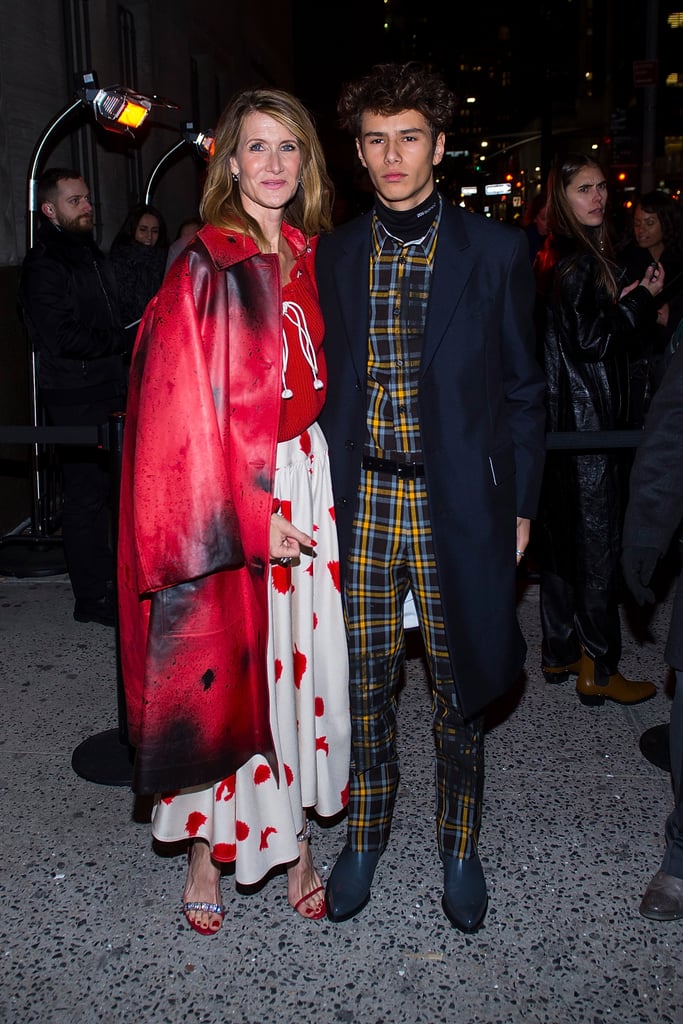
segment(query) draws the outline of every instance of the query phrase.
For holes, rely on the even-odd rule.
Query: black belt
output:
[[[402,463],[386,459],[366,455],[363,456],[362,465],[363,469],[378,472],[387,473],[402,478],[416,479],[424,477],[425,473],[423,464],[419,463]]]

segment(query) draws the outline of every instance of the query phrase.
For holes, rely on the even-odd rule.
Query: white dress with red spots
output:
[[[190,788],[155,801],[151,828],[156,839],[167,843],[195,837],[207,840],[216,861],[235,862],[235,881],[248,886],[261,880],[272,868],[298,859],[297,833],[303,828],[302,808],[311,808],[322,817],[334,816],[346,806],[350,749],[350,731],[347,652],[340,591],[340,568],[327,444],[317,423],[298,437],[278,443],[274,498],[284,517],[316,540],[315,557],[304,554],[289,567],[270,565],[270,626],[268,660],[270,720],[280,776],[278,782],[263,756],[256,755],[233,775],[212,786]]]

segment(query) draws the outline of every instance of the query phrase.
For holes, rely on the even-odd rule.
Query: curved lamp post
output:
[[[96,122],[109,131],[134,136],[135,130],[143,124],[153,107],[179,109],[178,104],[155,95],[145,95],[118,85],[101,89],[95,71],[78,74],[74,100],[54,117],[44,130],[33,152],[29,166],[28,185],[27,253],[34,244],[37,216],[37,193],[38,169],[47,144],[60,126],[82,107],[92,110]],[[47,542],[49,533],[47,510],[45,504],[44,470],[41,464],[41,445],[37,442],[32,444],[31,461],[32,504],[30,533],[14,532],[1,540],[18,542]],[[37,354],[31,342],[29,365],[29,395],[31,422],[35,429],[39,423],[39,405],[37,379]],[[36,563],[23,568],[27,571],[19,572],[20,564],[4,566],[5,573],[20,575],[41,575],[64,571],[63,564],[55,567],[49,557],[42,568]]]
[[[181,125],[181,139],[172,146],[159,160],[149,176],[146,187],[144,203],[150,205],[152,190],[162,169],[173,155],[186,145],[193,146],[196,152],[204,159],[208,159],[214,151],[215,137],[213,130],[204,132],[197,130],[192,122],[187,122]]]

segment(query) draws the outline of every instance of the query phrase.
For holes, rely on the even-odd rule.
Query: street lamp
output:
[[[41,157],[47,143],[57,129],[70,115],[83,106],[91,109],[98,124],[112,132],[134,136],[134,129],[141,127],[154,105],[170,109],[179,109],[177,104],[155,95],[148,96],[118,85],[100,89],[95,71],[88,71],[77,76],[76,98],[53,119],[44,131],[35,148],[31,160],[28,178],[28,225],[27,252],[33,246],[37,208],[36,203],[37,171]]]
[[[150,205],[152,189],[163,167],[173,155],[185,145],[189,145],[193,147],[200,157],[206,160],[212,155],[215,143],[215,135],[213,130],[205,131],[197,130],[193,122],[186,122],[181,125],[181,139],[177,142],[165,153],[161,157],[149,176],[145,191],[145,204]]]
[[[54,117],[44,130],[36,145],[31,158],[28,177],[27,252],[33,247],[37,220],[37,196],[38,168],[47,144],[60,126],[82,107],[92,110],[96,122],[107,130],[133,137],[135,131],[146,119],[153,107],[179,109],[179,105],[155,95],[145,95],[118,85],[101,89],[95,71],[87,71],[76,76],[75,99]],[[63,565],[55,565],[54,559],[49,557],[45,548],[49,532],[45,493],[45,471],[41,457],[42,446],[35,440],[31,452],[31,481],[32,497],[30,533],[15,531],[2,538],[0,545],[4,547],[6,542],[17,544],[27,541],[34,554],[38,552],[44,560],[42,566],[33,559],[30,565],[3,556],[2,571],[10,575],[41,575],[64,571]],[[32,426],[37,430],[39,422],[39,404],[37,380],[37,354],[31,341],[29,364],[29,399]],[[34,541],[43,542],[33,547]]]

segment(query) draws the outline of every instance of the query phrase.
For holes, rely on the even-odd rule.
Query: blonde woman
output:
[[[134,789],[156,794],[151,831],[159,842],[188,841],[189,866],[181,905],[191,927],[204,934],[216,934],[225,915],[220,886],[222,865],[234,863],[236,882],[253,886],[279,865],[287,865],[288,902],[305,918],[321,918],[326,912],[322,883],[310,857],[307,809],[329,817],[345,807],[349,759],[348,671],[339,581],[339,562],[326,441],[316,421],[326,395],[327,378],[313,261],[319,232],[330,229],[331,190],[319,141],[309,114],[294,96],[278,90],[258,89],[238,93],[219,121],[200,211],[204,226],[171,268],[141,327],[132,361],[121,493],[119,578],[122,663],[131,741],[136,750]]]

